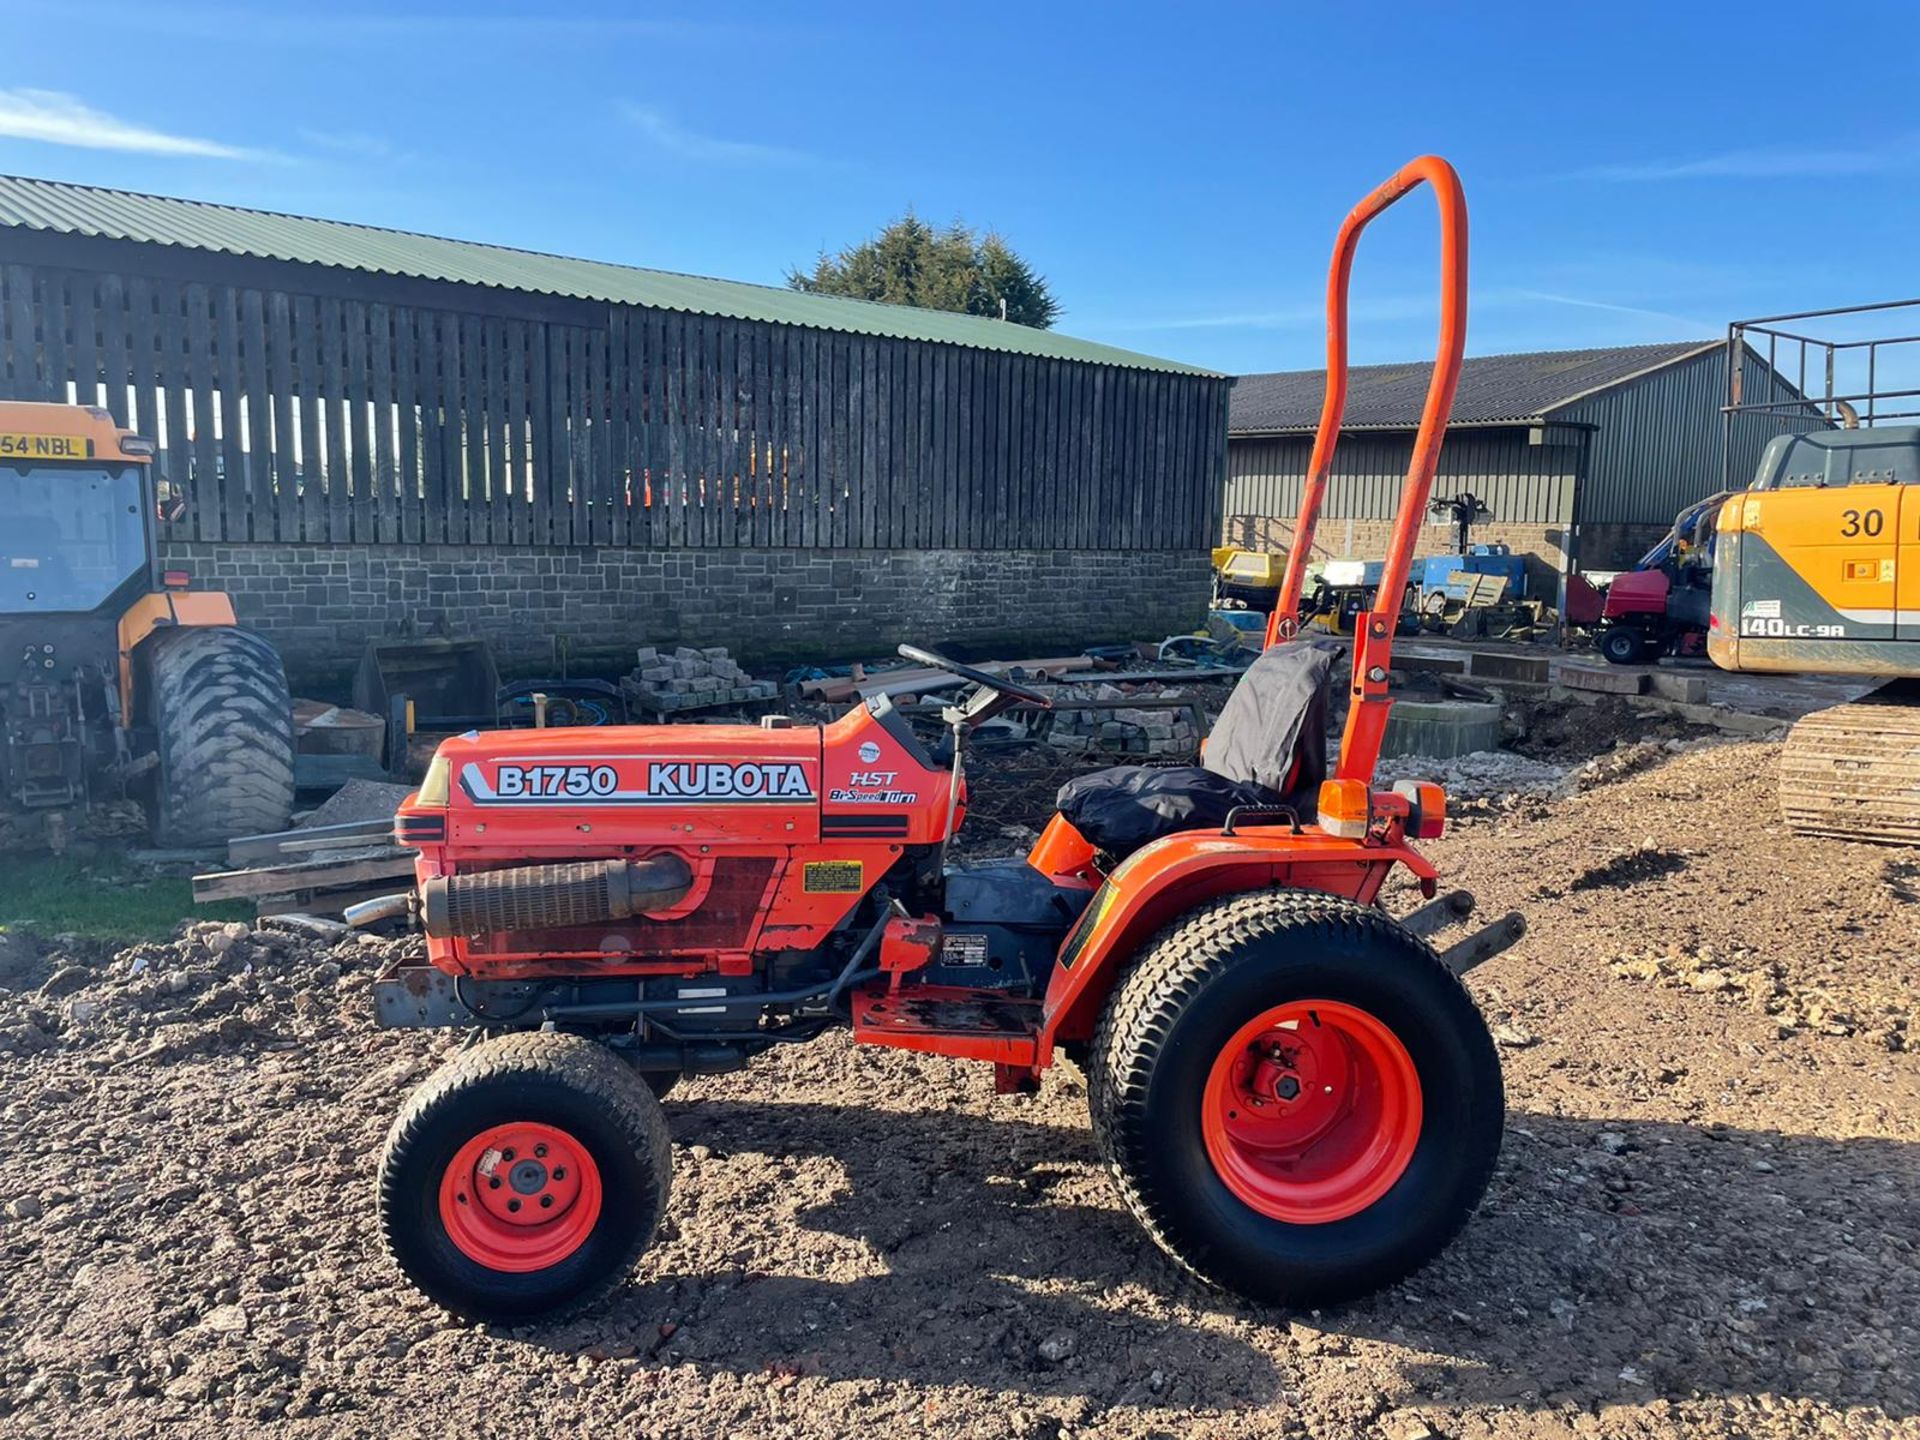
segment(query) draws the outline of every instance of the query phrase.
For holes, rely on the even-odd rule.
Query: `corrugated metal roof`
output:
[[[0,176],[0,225],[174,246],[225,254],[338,267],[386,275],[471,284],[541,294],[852,333],[943,343],[1009,353],[1181,374],[1214,375],[1210,371],[1052,332],[980,317],[794,292],[783,288],[692,276],[347,223],[24,177]]]
[[[1675,362],[1722,346],[1724,341],[1692,340],[1662,344],[1471,357],[1464,362],[1451,419],[1455,425],[1521,423],[1544,420],[1552,411]],[[1247,375],[1237,378],[1231,396],[1229,434],[1266,434],[1310,431],[1317,427],[1325,390],[1324,370]],[[1350,371],[1344,429],[1410,429],[1417,425],[1431,375],[1431,361],[1357,367]]]

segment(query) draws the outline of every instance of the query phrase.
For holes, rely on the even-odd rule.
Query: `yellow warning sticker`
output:
[[[822,861],[806,863],[803,868],[803,890],[807,893],[860,893],[864,888],[862,861]]]

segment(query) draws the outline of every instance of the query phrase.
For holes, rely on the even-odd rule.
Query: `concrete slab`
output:
[[[1547,655],[1528,655],[1482,650],[1469,651],[1467,674],[1476,679],[1514,683],[1543,684],[1551,683],[1554,660]]]
[[[1600,664],[1595,665],[1565,660],[1553,662],[1550,672],[1551,683],[1571,689],[1622,695],[1641,695],[1647,690],[1648,676],[1644,670]]]
[[[1671,701],[1697,705],[1707,703],[1710,694],[1708,676],[1677,671],[1654,669],[1648,677],[1652,694]]]
[[[1396,700],[1390,712],[1382,746],[1382,756],[1391,757],[1414,755],[1444,759],[1500,747],[1503,706],[1498,702]]]

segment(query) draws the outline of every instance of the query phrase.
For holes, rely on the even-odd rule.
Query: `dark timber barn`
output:
[[[159,444],[159,468],[191,501],[163,540],[168,560],[234,595],[243,621],[270,634],[298,673],[334,668],[375,634],[443,629],[486,635],[509,665],[548,665],[562,641],[577,651],[686,640],[764,656],[872,651],[904,638],[990,642],[1051,652],[1097,638],[1161,634],[1193,625],[1206,603],[1208,546],[1220,528],[1229,381],[1209,372],[1017,325],[209,204],[0,176],[0,394],[100,404]]]
[[[1485,356],[1466,360],[1433,492],[1439,498],[1471,491],[1491,512],[1472,532],[1473,542],[1504,543],[1527,557],[1535,594],[1551,601],[1560,569],[1607,570],[1629,567],[1667,530],[1680,510],[1722,487],[1727,352],[1722,341],[1693,341],[1617,348]],[[1243,375],[1233,390],[1223,537],[1229,543],[1284,552],[1289,540],[1325,387],[1324,371]],[[1356,367],[1351,373],[1346,419],[1316,543],[1332,555],[1383,555],[1432,366],[1425,363]],[[1748,396],[1798,399],[1798,392],[1746,349],[1742,379]],[[1756,424],[1736,431],[1732,474],[1750,478],[1772,427]],[[1438,515],[1423,530],[1421,554],[1446,553],[1455,543],[1451,517]]]

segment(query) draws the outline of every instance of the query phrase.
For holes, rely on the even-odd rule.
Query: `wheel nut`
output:
[[[510,1212],[517,1213],[521,1208],[521,1201],[517,1199],[512,1199],[507,1202],[507,1207]]]
[[[500,1188],[502,1182],[497,1176],[489,1179],[489,1188],[496,1190]]]
[[[564,1167],[555,1167],[551,1173],[551,1178],[556,1181],[560,1181],[566,1179],[566,1171]]]
[[[540,1206],[543,1208],[551,1208],[554,1198],[550,1195],[543,1195],[540,1199]]]
[[[534,1153],[537,1158],[545,1158],[548,1152],[548,1147],[544,1144],[537,1144],[534,1148]]]
[[[515,1152],[511,1148],[501,1151],[501,1157],[503,1161],[510,1162],[515,1158]]]
[[[1285,1076],[1278,1081],[1275,1087],[1275,1093],[1282,1100],[1291,1100],[1297,1097],[1300,1092],[1300,1085],[1298,1079],[1292,1076]]]

